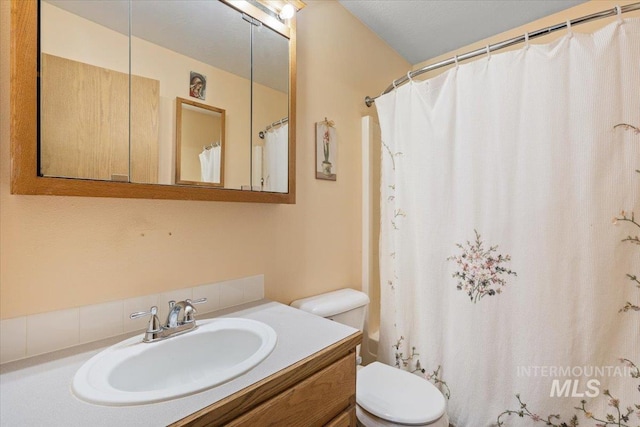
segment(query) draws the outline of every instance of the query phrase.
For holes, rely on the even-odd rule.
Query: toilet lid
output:
[[[445,399],[441,392],[429,381],[414,374],[378,362],[374,362],[359,370],[357,374],[356,401],[363,409],[380,418],[401,424],[414,425],[425,424],[439,419],[445,413]]]

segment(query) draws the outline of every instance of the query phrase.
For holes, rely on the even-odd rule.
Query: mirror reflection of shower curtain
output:
[[[199,155],[201,167],[201,182],[220,183],[220,172],[221,146],[217,145],[208,149],[204,149]]]
[[[264,184],[263,190],[274,192],[288,192],[288,123],[273,129],[273,128],[266,132],[263,154],[264,156],[263,170]]]
[[[252,164],[252,186],[254,189],[258,189],[262,190],[263,182],[263,145],[257,145],[253,147]]]

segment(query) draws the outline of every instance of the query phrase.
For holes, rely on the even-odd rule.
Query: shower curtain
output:
[[[640,425],[640,374],[634,366],[640,365],[640,249],[636,236],[640,233],[640,35],[640,19],[629,19],[608,25],[594,34],[571,33],[549,45],[531,45],[514,52],[492,55],[464,64],[426,82],[411,82],[376,100],[382,132],[381,232],[380,249],[382,308],[379,359],[432,380],[448,398],[447,412],[457,427],[516,426],[571,424],[575,415],[581,426]],[[605,424],[608,414],[615,418],[616,424]]]
[[[209,148],[204,149],[199,155],[201,170],[201,182],[220,183],[221,163],[221,147],[218,142],[218,145],[213,145]]]
[[[288,193],[288,125],[286,123],[278,127],[269,129],[266,133],[265,137],[264,154],[264,165],[263,169],[264,177],[264,191],[279,192]]]

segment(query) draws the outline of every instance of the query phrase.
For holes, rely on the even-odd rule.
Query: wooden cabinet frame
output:
[[[11,114],[10,123],[11,145],[11,193],[15,194],[158,199],[219,201],[294,204],[296,188],[295,184],[296,168],[295,160],[296,110],[296,44],[295,17],[290,22],[289,36],[290,40],[289,59],[290,63],[289,84],[289,156],[288,193],[274,193],[198,187],[120,182],[44,177],[38,175],[38,6],[37,0],[12,0],[11,9],[11,77],[10,92]],[[256,9],[254,15],[258,18],[269,17],[266,13]],[[273,28],[280,32],[283,29]]]
[[[343,407],[335,415],[338,421],[346,415],[355,421],[355,357],[356,345],[360,344],[362,339],[362,333],[358,332],[289,367],[278,372],[232,395],[170,425],[170,427],[213,427],[226,425],[264,404],[279,395],[293,392],[296,386],[326,368],[339,363],[348,355],[353,362],[353,395],[345,401]]]

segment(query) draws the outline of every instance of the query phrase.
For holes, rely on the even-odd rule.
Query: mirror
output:
[[[254,80],[253,84],[252,125],[254,131],[252,135],[252,186],[263,191],[282,192],[286,193],[288,189],[287,177],[288,163],[288,102],[286,94],[288,90],[287,71],[287,62],[281,60],[288,55],[288,42],[276,32],[264,26],[254,28],[252,40],[252,60]]]
[[[176,174],[175,179],[177,184],[200,185],[219,187],[224,187],[224,170],[225,110],[185,99],[177,98],[176,103]]]
[[[18,40],[11,46],[30,47],[38,59],[12,51],[12,59],[26,67],[39,65],[39,78],[31,81],[28,73],[12,76],[13,116],[24,119],[15,125],[30,123],[39,125],[36,133],[15,129],[22,136],[15,139],[12,151],[15,161],[12,191],[16,194],[46,194],[295,203],[295,102],[295,21],[285,23],[244,1],[176,0],[108,0],[87,2],[72,0],[41,0],[35,4],[14,0],[14,7],[23,20],[13,22],[22,29],[11,32]],[[216,158],[218,178],[205,180],[193,174],[193,156],[184,150],[195,150],[190,137],[184,136],[186,117],[196,110],[220,121],[220,150],[206,150]],[[38,89],[32,86],[32,81],[39,81],[40,96],[36,98],[38,116],[31,107]],[[279,143],[271,143],[271,134],[280,129]],[[212,140],[207,143],[198,143],[201,155],[203,146],[214,145],[219,141]],[[29,97],[19,89],[28,88]]]

